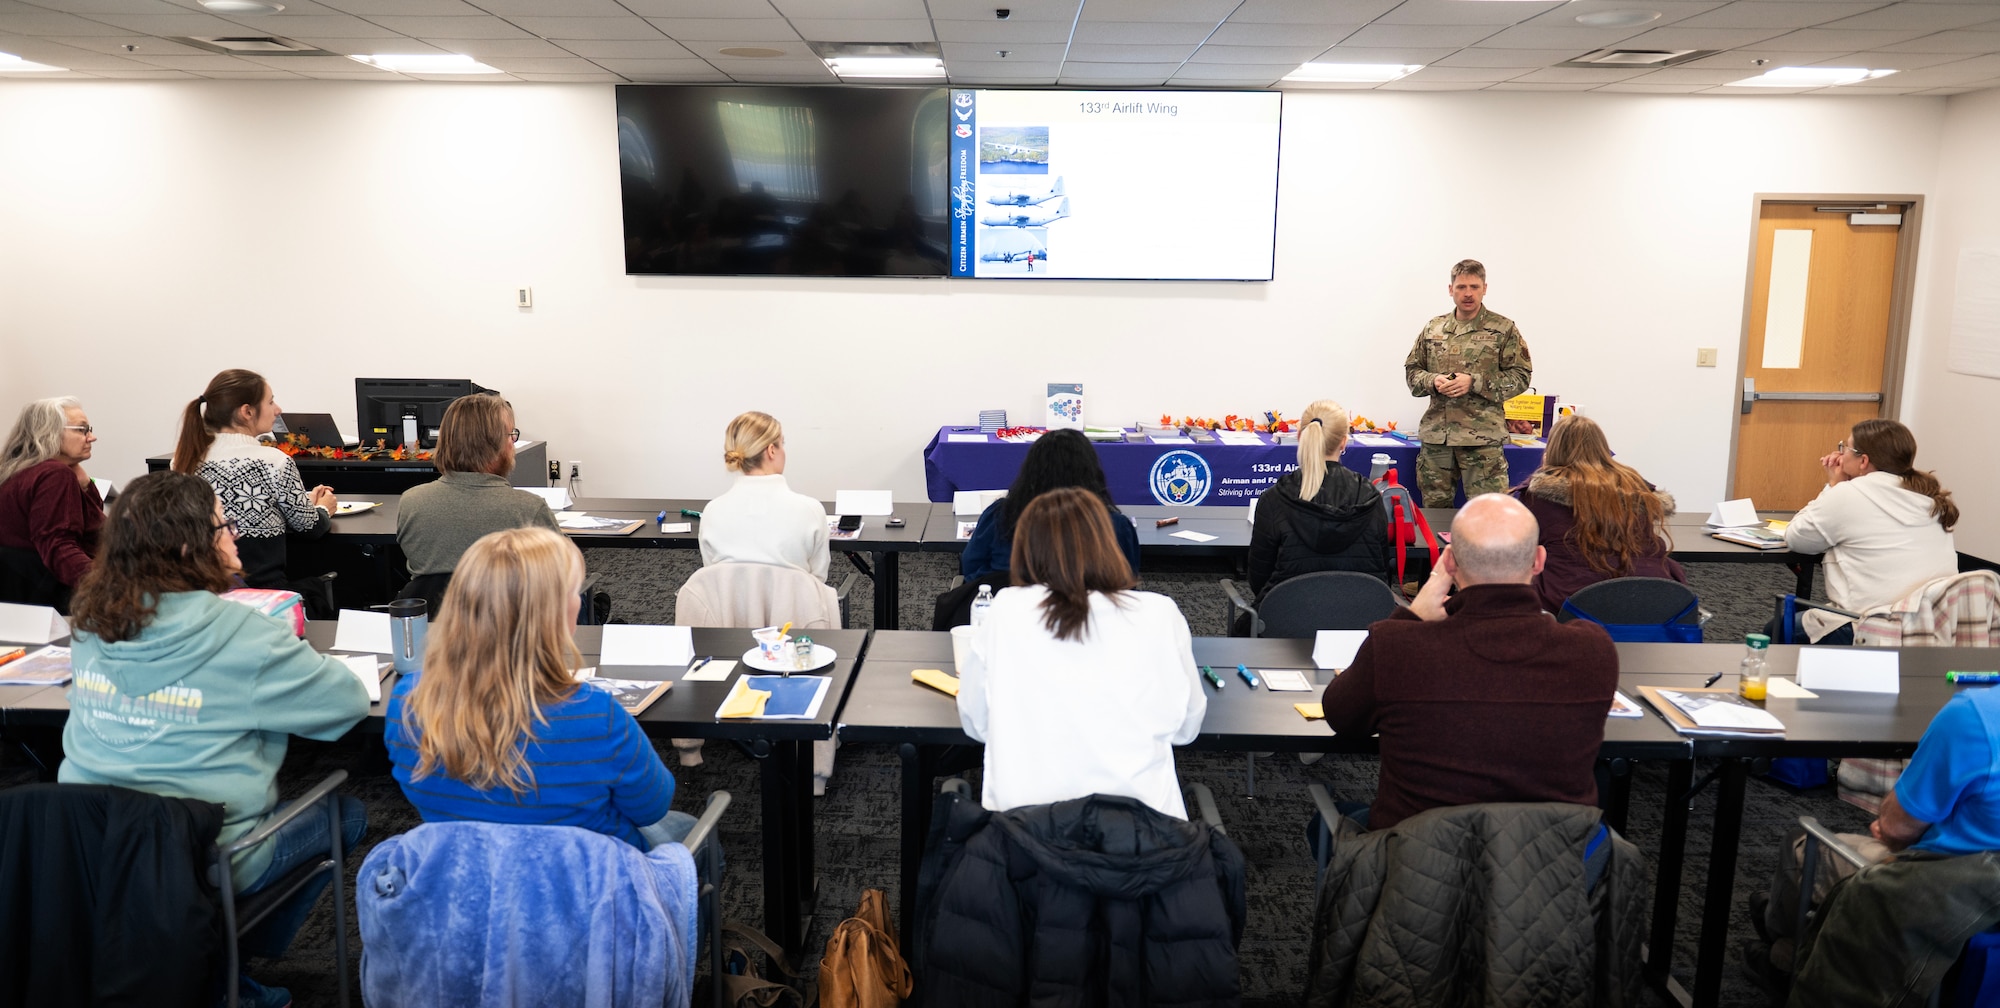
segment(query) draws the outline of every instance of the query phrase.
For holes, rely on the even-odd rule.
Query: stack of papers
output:
[[[56,686],[68,683],[72,679],[70,651],[67,647],[47,646],[0,666],[0,685]]]
[[[1676,730],[1685,735],[1705,737],[1783,737],[1785,732],[1782,722],[1765,710],[1738,696],[1734,689],[1716,688],[1668,689],[1641,685],[1640,693]]]
[[[980,410],[979,419],[979,429],[984,433],[993,433],[1007,426],[1007,412],[1003,409]]]
[[[1265,443],[1261,435],[1250,431],[1217,430],[1216,436],[1223,445],[1261,445]]]

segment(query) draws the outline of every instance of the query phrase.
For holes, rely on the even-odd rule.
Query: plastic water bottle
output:
[[[970,607],[970,617],[971,625],[976,626],[982,625],[993,602],[993,593],[990,585],[981,584],[977,594]]]
[[[1767,635],[1753,632],[1745,637],[1746,653],[1740,664],[1738,690],[1740,695],[1749,700],[1762,700],[1766,698],[1766,655],[1770,641]]]

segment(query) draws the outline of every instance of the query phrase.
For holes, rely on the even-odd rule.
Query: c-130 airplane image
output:
[[[981,223],[988,226],[1005,227],[1030,227],[1041,226],[1069,216],[1069,200],[1065,197],[1050,211],[1036,210],[1000,216],[982,218]]]
[[[991,204],[1007,206],[1027,206],[1038,205],[1064,195],[1064,177],[1058,176],[1051,187],[1045,190],[1033,191],[1016,191],[989,196],[986,201]]]

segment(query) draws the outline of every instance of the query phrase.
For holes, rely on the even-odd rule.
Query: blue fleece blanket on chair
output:
[[[376,845],[362,865],[356,887],[363,950],[362,986],[365,1002],[375,1008],[510,1005],[555,1005],[600,1008],[656,1008],[689,1004],[699,940],[696,923],[698,886],[693,858],[680,843],[663,844],[646,854],[613,837],[574,827],[455,822],[426,824]]]

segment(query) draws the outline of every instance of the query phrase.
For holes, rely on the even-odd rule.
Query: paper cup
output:
[[[973,628],[967,625],[954,627],[950,629],[954,667],[958,670],[957,674],[962,675],[969,658],[970,645]]]
[[[767,627],[753,630],[753,637],[758,645],[761,659],[775,667],[790,668],[795,664],[796,651],[792,637],[782,633],[778,627]]]

